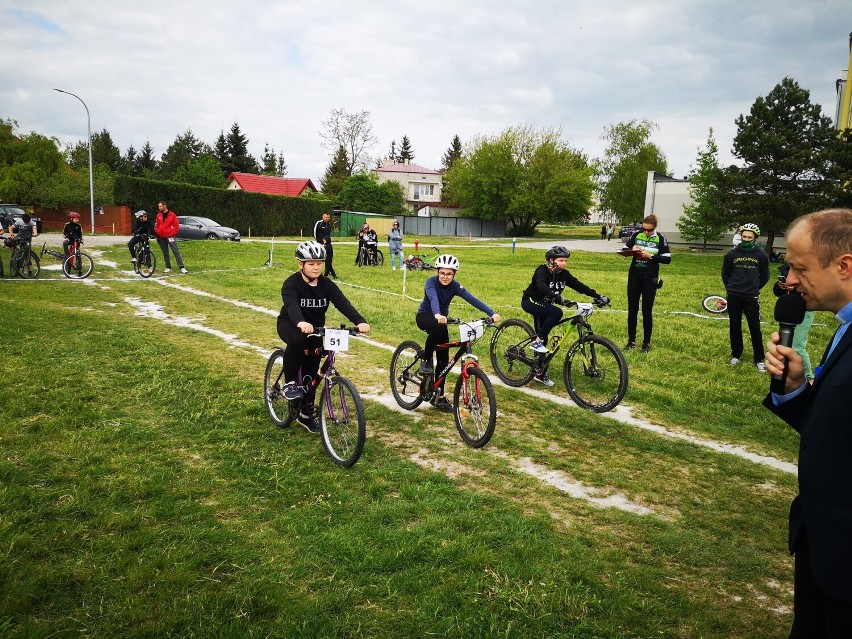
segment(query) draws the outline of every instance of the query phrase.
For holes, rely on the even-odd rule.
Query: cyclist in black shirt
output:
[[[136,258],[134,252],[134,248],[136,244],[146,239],[155,238],[154,223],[148,219],[148,212],[141,210],[134,213],[135,219],[132,231],[132,237],[127,246],[131,255],[131,262],[136,264]]]
[[[371,327],[352,305],[334,282],[321,274],[326,257],[325,248],[317,242],[309,241],[298,245],[295,254],[300,269],[284,281],[281,291],[283,304],[277,322],[277,334],[286,344],[283,364],[285,380],[284,397],[289,400],[296,399],[299,395],[298,385],[304,380],[297,380],[300,367],[304,376],[316,376],[321,361],[322,343],[319,337],[312,335],[317,328],[324,326],[328,307],[332,304],[363,333],[368,333]],[[296,421],[310,432],[317,433],[320,429],[316,421],[314,404],[316,388],[314,386],[303,400],[302,409]]]
[[[69,255],[70,249],[74,242],[82,242],[82,228],[79,222],[80,216],[78,212],[72,211],[69,214],[69,222],[64,226],[63,231],[64,240],[63,243],[63,249],[66,259]]]

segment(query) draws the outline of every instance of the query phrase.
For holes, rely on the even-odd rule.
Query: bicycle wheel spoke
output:
[[[400,406],[409,410],[416,408],[423,400],[420,391],[422,381],[419,372],[421,347],[415,342],[410,340],[402,343],[397,348],[392,358],[390,370],[390,378],[392,393],[395,399]]]
[[[565,385],[571,398],[580,406],[598,412],[605,412],[613,409],[623,398],[626,392],[628,379],[627,364],[621,351],[609,339],[596,335],[588,335],[573,344],[566,357],[563,373]]]
[[[492,338],[490,349],[490,357],[492,366],[500,379],[505,383],[511,386],[522,386],[530,382],[534,374],[535,354],[527,348],[534,333],[533,329],[525,321],[518,319],[510,319],[503,322],[496,330]]]
[[[337,376],[330,381],[324,394],[321,415],[321,429],[324,448],[331,458],[341,466],[350,467],[357,461],[363,451],[366,435],[366,419],[362,401],[353,384],[343,377]]]
[[[469,374],[466,378],[461,374],[457,380],[454,397],[454,415],[458,432],[464,441],[472,447],[479,448],[488,443],[493,435],[496,424],[496,401],[492,385],[485,372],[471,365],[468,369]]]
[[[283,428],[288,426],[298,413],[298,402],[290,402],[283,395],[282,390],[285,382],[283,364],[283,349],[278,349],[269,357],[264,378],[264,401],[271,419],[276,426]]]

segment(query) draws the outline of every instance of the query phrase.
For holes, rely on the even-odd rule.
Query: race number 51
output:
[[[330,351],[347,351],[349,342],[349,332],[345,330],[330,329],[326,329],[324,336],[324,349]]]

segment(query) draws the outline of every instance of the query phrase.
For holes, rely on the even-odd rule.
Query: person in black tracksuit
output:
[[[628,313],[627,323],[628,329],[628,341],[623,350],[635,349],[640,299],[642,308],[643,324],[643,337],[641,350],[644,354],[650,351],[653,326],[652,311],[657,291],[660,287],[659,264],[670,264],[672,257],[667,239],[656,231],[658,220],[654,214],[644,217],[642,224],[642,229],[634,233],[626,243],[625,248],[641,251],[639,255],[633,257],[629,268],[627,285]]]
[[[313,231],[315,241],[323,245],[326,251],[325,269],[324,274],[327,277],[332,277],[336,279],[338,277],[333,267],[333,250],[331,237],[331,233],[333,228],[330,213],[322,213],[322,219],[316,222]]]
[[[69,213],[69,222],[64,226],[63,231],[64,240],[63,241],[63,249],[66,259],[70,253],[70,247],[75,243],[81,243],[83,239],[83,232],[82,227],[79,222],[80,217],[79,213],[73,211]]]
[[[759,293],[769,280],[769,259],[765,252],[758,247],[756,241],[760,231],[755,224],[745,224],[742,228],[742,240],[739,245],[727,253],[724,259],[721,274],[726,290],[730,328],[731,358],[730,363],[733,367],[738,364],[743,354],[742,317],[745,314],[751,338],[755,365],[760,372],[765,372],[764,355],[764,344],[760,324]]]
[[[154,223],[150,220],[147,212],[143,210],[135,212],[132,232],[132,236],[127,245],[133,262],[136,258],[134,251],[135,245],[148,239],[155,238]]]
[[[297,248],[295,253],[299,266],[299,271],[291,275],[283,282],[281,293],[283,304],[277,320],[277,333],[286,344],[283,364],[285,380],[284,396],[288,399],[296,399],[291,394],[302,381],[298,377],[300,367],[304,376],[316,376],[320,365],[322,342],[318,336],[312,335],[317,328],[324,326],[326,313],[331,303],[363,333],[369,332],[370,326],[352,305],[335,283],[321,274],[326,254],[323,246],[315,242],[303,242]],[[316,433],[320,430],[315,418],[315,401],[316,387],[312,387],[304,398],[301,411],[296,421],[310,432]]]

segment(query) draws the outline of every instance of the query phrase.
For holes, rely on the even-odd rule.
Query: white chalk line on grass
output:
[[[663,426],[634,417],[629,406],[620,403],[614,410],[601,415],[629,425],[666,437],[683,441],[719,452],[731,455],[790,474],[797,474],[798,470],[795,464],[772,457],[751,452],[741,446],[733,445],[700,438],[684,433],[673,431]],[[161,280],[155,280],[160,284],[179,289],[185,292],[231,304],[277,317],[279,312],[273,310],[222,297],[203,291]],[[577,407],[569,398],[524,387],[517,388],[507,386],[494,376],[490,376],[493,384],[561,405]],[[371,339],[361,337],[361,341],[393,353],[396,348]]]

